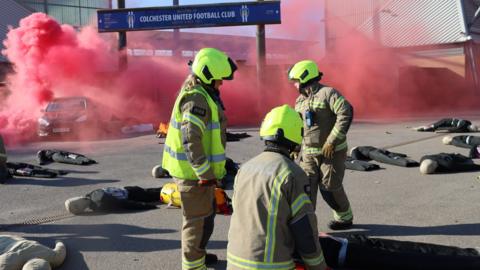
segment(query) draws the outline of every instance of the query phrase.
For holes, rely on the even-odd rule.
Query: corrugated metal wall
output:
[[[18,27],[19,21],[23,18],[27,16],[33,12],[22,5],[13,0],[1,0],[0,7],[0,37],[2,41],[6,38],[6,35],[8,31],[8,26]],[[0,61],[7,61],[5,57],[2,54],[0,57]],[[3,41],[0,46],[0,49],[4,50]]]
[[[461,0],[403,0],[399,1],[391,0],[327,0],[327,20],[331,19],[331,24],[327,31],[329,33],[327,39],[334,38],[339,38],[348,33],[341,33],[339,29],[335,27],[335,19],[345,22],[365,33],[367,36],[377,40],[383,45],[389,47],[398,47],[417,46],[463,42],[467,39],[465,23]]]
[[[376,10],[389,0],[325,0],[325,16],[328,26],[327,39],[336,38],[341,38],[348,35],[349,27],[356,28],[372,17]]]
[[[49,1],[41,0],[16,0],[20,3],[37,11],[46,13],[55,18],[62,24],[69,24],[78,27],[90,24],[96,21],[95,17],[97,9],[109,8],[111,4],[110,0],[47,0]]]

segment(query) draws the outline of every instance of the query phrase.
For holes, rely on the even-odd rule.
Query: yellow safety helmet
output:
[[[171,205],[178,207],[181,207],[180,191],[179,193],[177,184],[173,183],[166,183],[162,188],[160,194],[160,198],[161,202],[166,204]]]
[[[291,147],[301,144],[303,136],[303,122],[299,114],[294,109],[287,105],[283,105],[272,109],[266,116],[261,126],[260,133],[261,138],[266,141],[273,141]]]
[[[196,55],[191,65],[191,70],[200,80],[206,84],[211,84],[213,80],[232,80],[234,72],[236,71],[237,67],[233,60],[227,56],[224,52],[214,48],[202,48]]]
[[[308,60],[304,60],[297,63],[290,68],[288,72],[288,76],[289,80],[298,80],[301,84],[305,84],[311,80],[316,78],[320,79],[323,74],[323,73],[319,72],[319,70],[317,65],[314,61]]]

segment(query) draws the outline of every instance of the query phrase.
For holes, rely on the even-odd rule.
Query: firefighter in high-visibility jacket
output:
[[[311,189],[311,199],[315,208],[318,188],[323,198],[333,211],[333,220],[328,223],[329,228],[333,230],[349,229],[353,223],[353,213],[343,185],[347,147],[346,135],[353,119],[353,108],[347,100],[335,89],[319,83],[323,73],[319,72],[317,64],[309,59],[297,63],[289,69],[288,76],[293,82],[300,94],[296,101],[295,108],[302,116],[304,124],[304,136],[302,146],[302,155],[300,165],[305,171],[310,179]]]
[[[182,239],[182,269],[206,269],[206,265],[216,263],[217,259],[216,255],[206,253],[205,247],[213,231],[215,212],[214,190],[218,179],[222,179],[226,173],[225,168],[226,120],[223,110],[223,104],[220,98],[219,89],[223,80],[231,80],[237,67],[233,61],[222,51],[212,48],[205,48],[200,50],[190,64],[192,73],[185,81],[175,102],[163,151],[162,165],[177,182],[182,204],[183,216]]]
[[[287,105],[275,108],[266,115],[260,130],[260,135],[265,142],[265,151],[242,165],[234,181],[233,210],[228,236],[227,259],[227,270],[246,269],[250,270],[263,269],[291,270],[295,268],[292,254],[296,253],[301,256],[306,265],[307,269],[326,269],[326,264],[318,239],[318,233],[316,217],[313,206],[309,197],[310,187],[308,178],[305,173],[290,157],[290,152],[301,143],[303,124],[299,114],[292,108]]]

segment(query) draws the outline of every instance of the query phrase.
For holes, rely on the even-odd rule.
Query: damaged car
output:
[[[39,137],[73,135],[77,136],[81,134],[104,134],[112,131],[118,119],[112,115],[108,113],[108,110],[104,109],[87,97],[80,96],[78,97],[68,97],[56,98],[49,102],[44,110],[42,110],[43,115],[38,118],[38,123],[37,134]]]

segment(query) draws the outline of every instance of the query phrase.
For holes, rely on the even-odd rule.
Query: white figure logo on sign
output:
[[[248,6],[246,5],[242,5],[240,13],[242,18],[242,22],[248,22],[249,10]]]
[[[134,11],[130,11],[127,13],[127,17],[128,27],[129,29],[133,29],[134,28],[135,20],[135,16],[133,12]]]

